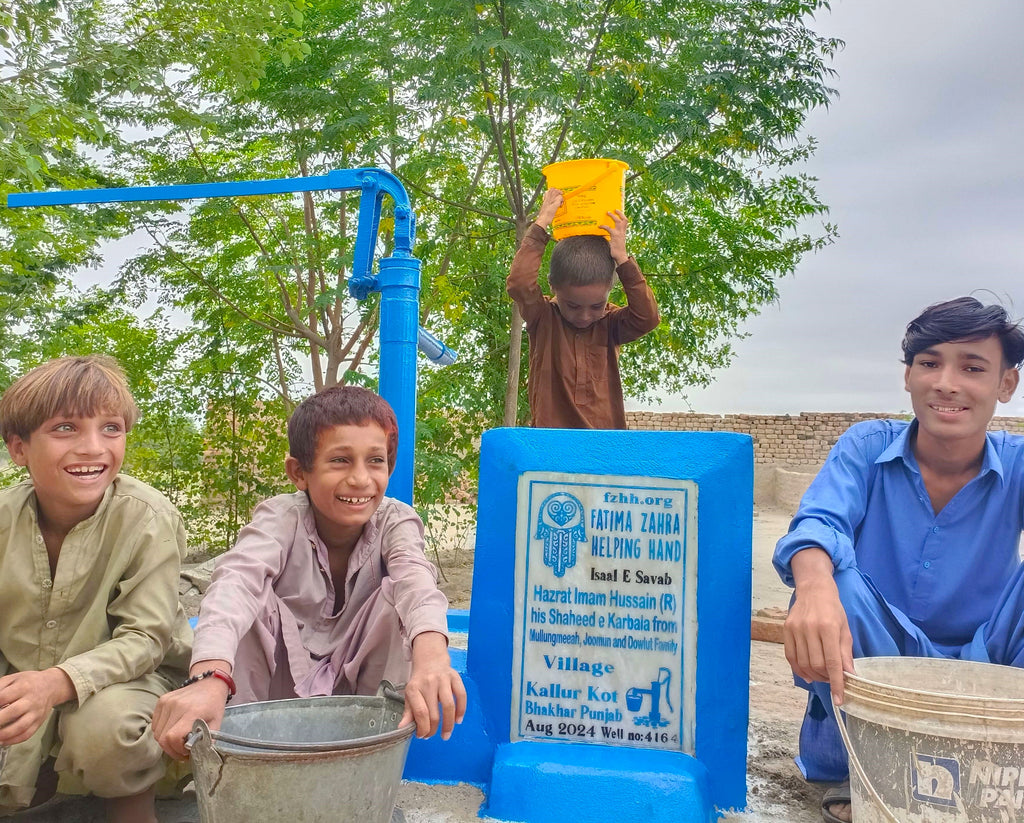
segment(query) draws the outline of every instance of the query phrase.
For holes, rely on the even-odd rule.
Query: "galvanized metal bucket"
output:
[[[390,823],[414,724],[398,727],[405,705],[390,683],[384,683],[376,696],[331,696],[253,703],[227,708],[221,728],[213,732],[202,719],[195,722],[189,741],[201,823],[251,823],[258,821],[297,823]]]

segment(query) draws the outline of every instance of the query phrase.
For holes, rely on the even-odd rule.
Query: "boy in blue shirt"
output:
[[[913,421],[875,420],[854,425],[841,437],[802,500],[788,534],[777,543],[773,562],[782,579],[796,590],[784,630],[786,655],[799,684],[810,690],[798,763],[808,780],[844,780],[848,773],[829,699],[830,688],[837,705],[843,702],[843,672],[855,672],[854,658],[886,655],[958,658],[1024,666],[1024,582],[1018,549],[1024,518],[1024,437],[987,430],[998,402],[1008,402],[1017,388],[1024,351],[1024,329],[1009,320],[1004,308],[965,297],[931,306],[908,325],[903,344],[906,390],[912,395]],[[825,821],[850,821],[848,785],[827,791],[821,809]]]

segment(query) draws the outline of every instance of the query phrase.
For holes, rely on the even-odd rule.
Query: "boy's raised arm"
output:
[[[514,257],[506,283],[508,294],[518,306],[525,321],[529,325],[545,302],[543,295],[538,284],[538,276],[543,255],[550,238],[547,229],[563,201],[562,191],[555,189],[550,189],[546,192],[536,219],[528,228]]]
[[[622,211],[607,212],[613,224],[599,226],[609,232],[610,253],[616,266],[616,271],[626,296],[627,306],[609,311],[612,337],[616,345],[631,342],[641,337],[656,328],[661,320],[656,300],[635,259],[627,253],[625,240],[628,221]]]

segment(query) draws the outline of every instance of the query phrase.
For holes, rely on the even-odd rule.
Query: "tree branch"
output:
[[[293,410],[295,405],[291,400],[288,385],[286,372],[284,368],[283,359],[280,347],[279,335],[272,335],[272,342],[280,386],[280,395],[285,404],[286,409],[289,413]]]
[[[460,208],[458,218],[449,233],[449,241],[442,259],[438,267],[437,277],[446,275],[451,261],[452,253],[457,244],[457,239],[462,236],[461,226],[468,207],[464,203]],[[478,186],[494,143],[491,141],[478,163],[473,179],[466,193],[466,201],[472,196]],[[421,323],[426,323],[433,305],[421,297]],[[437,297],[436,292],[431,292],[432,296]]]
[[[275,334],[298,338],[304,337],[298,330],[281,324],[273,317],[273,323],[269,323],[254,316],[233,301],[208,279],[202,272],[191,265],[187,260],[155,233],[152,227],[147,225],[145,229],[156,245],[170,255],[172,259],[222,302],[245,319]]]
[[[513,211],[517,218],[524,215],[522,183],[516,129],[515,113],[513,102],[513,86],[509,62],[507,53],[503,53],[501,64],[502,84],[504,91],[504,98],[508,112],[508,119],[509,145],[512,163],[512,175],[510,181],[510,186],[515,203]],[[508,39],[509,35],[504,0],[502,0],[500,16],[503,38]]]
[[[419,193],[437,202],[480,215],[486,217],[515,225],[515,219],[512,217],[472,206],[467,203],[454,201],[441,197],[410,181],[403,181],[406,187]],[[490,153],[490,148],[494,146],[493,141],[485,156]]]
[[[370,327],[367,331],[365,336],[356,354],[349,363],[349,371],[356,371],[361,363],[366,352],[375,335],[375,327]]]

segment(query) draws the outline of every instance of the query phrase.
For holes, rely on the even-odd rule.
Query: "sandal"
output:
[[[829,788],[824,792],[821,803],[821,813],[825,823],[852,823],[852,808],[848,817],[844,818],[838,816],[831,811],[831,807],[842,804],[851,805],[851,793],[849,781],[846,781],[840,785]]]

